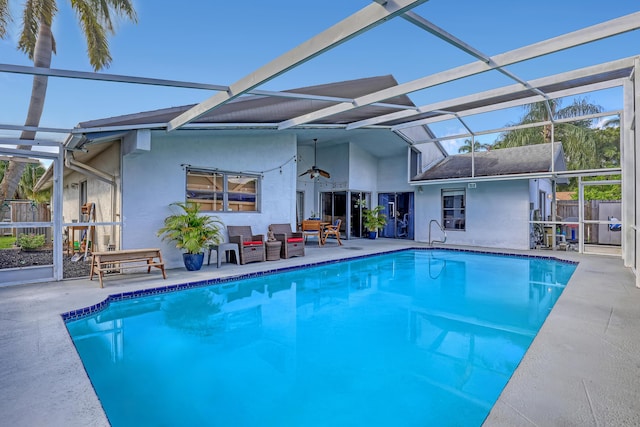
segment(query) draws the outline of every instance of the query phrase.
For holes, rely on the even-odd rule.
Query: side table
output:
[[[220,268],[222,261],[224,255],[227,263],[231,261],[230,260],[229,252],[233,252],[235,256],[235,263],[239,265],[240,259],[239,261],[238,245],[235,243],[222,243],[218,245],[213,245],[209,246],[208,261],[207,265],[210,265],[211,252],[215,249],[217,256],[217,268]]]
[[[267,251],[266,256],[266,260],[269,261],[279,260],[280,259],[280,255],[282,242],[280,241],[266,241],[266,245]]]

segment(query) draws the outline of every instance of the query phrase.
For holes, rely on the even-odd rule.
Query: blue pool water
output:
[[[106,309],[66,324],[112,426],[424,426],[431,425],[480,426],[570,278],[576,265],[543,259],[510,257],[454,251],[414,250],[360,259],[111,303]]]

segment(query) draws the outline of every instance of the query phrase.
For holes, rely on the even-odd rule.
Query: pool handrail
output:
[[[446,268],[446,260],[437,258],[433,255],[432,251],[429,251],[429,255],[428,259],[429,259],[428,267],[429,277],[434,280],[438,278],[443,273]],[[433,275],[432,270],[432,261],[435,261],[433,260],[442,262],[442,267],[438,273]]]
[[[436,219],[432,219],[429,223],[429,233],[428,242],[430,246],[434,243],[439,243],[444,244],[446,241],[447,237],[445,229],[442,226]],[[432,240],[431,237],[432,224],[434,223],[439,227],[440,231],[442,231],[443,235],[443,239],[441,240]]]

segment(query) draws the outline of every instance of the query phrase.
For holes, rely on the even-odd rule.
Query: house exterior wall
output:
[[[551,200],[548,197],[548,196],[552,195],[553,189],[552,182],[547,179],[533,179],[529,181],[529,192],[530,202],[533,203],[533,210],[537,210],[540,209],[542,217],[542,220],[547,220],[547,218],[551,216],[552,212]],[[547,196],[547,199],[545,203],[544,209],[541,209],[540,203],[539,196],[540,191],[543,191]]]
[[[182,266],[182,253],[170,242],[162,242],[156,234],[163,224],[164,218],[172,213],[169,204],[185,200],[186,178],[185,165],[236,172],[262,173],[260,193],[260,212],[213,212],[227,225],[251,225],[253,233],[266,235],[269,223],[295,223],[296,162],[292,160],[296,154],[296,139],[294,135],[280,134],[262,135],[227,135],[179,131],[172,133],[152,132],[150,152],[123,157],[122,190],[123,210],[122,248],[161,247],[168,268]]]
[[[296,185],[297,191],[303,192],[304,196],[304,203],[302,217],[307,218],[311,216],[311,214],[318,211],[317,200],[315,185],[315,181],[313,180],[307,175],[299,176],[313,166],[314,157],[314,151],[312,146],[298,146],[297,151],[297,160]]]
[[[86,175],[76,171],[70,173],[64,177],[63,194],[63,222],[69,223],[75,220],[80,221],[80,183],[86,180],[87,190],[87,202],[95,202],[95,216],[96,222],[114,222],[120,220],[120,201],[117,188],[119,184],[120,168],[120,144],[115,142],[97,156],[85,164],[113,176],[116,182],[115,187],[90,175]],[[119,226],[96,226],[94,250],[106,250],[108,244],[119,245]],[[75,239],[79,241],[80,235],[76,233]]]
[[[408,163],[407,154],[399,156],[381,159],[378,159],[377,166],[377,188],[378,192],[410,192],[414,191],[414,187],[408,184]]]
[[[282,133],[241,135],[231,133],[178,131],[174,133],[152,132],[149,149],[142,148],[121,157],[119,143],[98,156],[91,165],[115,176],[121,191],[122,209],[119,204],[118,189],[94,178],[88,178],[88,201],[96,201],[98,221],[123,221],[122,230],[105,227],[98,229],[98,244],[102,245],[107,234],[114,244],[121,238],[120,248],[161,247],[169,268],[182,266],[182,255],[171,242],[162,242],[156,234],[166,216],[172,213],[169,204],[185,200],[186,166],[233,172],[261,174],[259,212],[214,212],[227,225],[251,225],[254,233],[266,235],[269,223],[289,223],[295,228],[296,190],[305,192],[305,218],[318,209],[319,192],[354,190],[371,192],[374,205],[380,192],[415,192],[415,240],[428,242],[429,220],[435,219],[442,223],[441,190],[464,188],[466,192],[466,229],[462,231],[447,230],[447,243],[483,247],[525,249],[529,247],[529,231],[530,201],[537,201],[537,188],[551,189],[550,184],[541,182],[534,187],[526,180],[515,180],[477,183],[474,189],[467,188],[466,184],[436,185],[423,185],[421,192],[407,182],[409,162],[407,154],[384,158],[375,157],[356,145],[345,143],[319,149],[314,163],[313,146],[297,146],[296,135]],[[65,191],[65,220],[76,219],[78,207],[78,189],[69,187]],[[314,164],[332,173],[330,179],[311,180],[307,175],[298,177]],[[83,175],[70,174],[65,183],[77,182]],[[117,167],[122,158],[122,173]]]
[[[320,145],[317,150],[317,156],[315,163],[317,167],[330,173],[329,180],[323,177],[312,180],[308,174],[298,176],[305,172],[314,165],[314,146],[303,145],[298,147],[297,178],[296,184],[297,190],[304,192],[304,209],[303,218],[312,217],[312,213],[318,214],[320,210],[319,193],[325,191],[341,191],[347,189],[350,177],[349,173],[350,151],[348,144],[341,144],[323,148]]]
[[[465,183],[428,185],[422,186],[422,192],[417,191],[415,198],[416,219],[415,228],[415,240],[428,243],[429,223],[433,218],[442,224],[442,200],[441,193],[443,189],[465,189],[466,230],[447,230],[447,244],[476,246],[483,247],[517,249],[529,249],[529,185],[527,180],[507,180],[509,181],[478,182],[475,188],[469,189]],[[439,239],[442,235],[434,224],[432,231],[432,239]]]
[[[348,174],[349,188],[353,190],[371,191],[375,191],[377,186],[378,164],[378,158],[360,148],[357,145],[349,144],[348,162]]]

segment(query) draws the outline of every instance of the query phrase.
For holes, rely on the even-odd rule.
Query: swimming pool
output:
[[[204,286],[178,292],[153,291],[154,295],[108,303],[89,314],[67,316],[67,327],[112,426],[165,425],[260,426],[481,425],[573,273],[576,265],[552,260],[441,250],[410,250]]]

